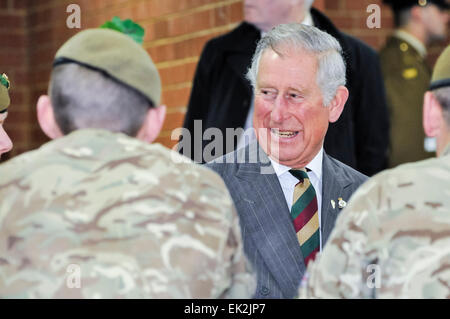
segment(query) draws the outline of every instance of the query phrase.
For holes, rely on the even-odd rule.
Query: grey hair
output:
[[[297,50],[305,50],[315,55],[318,60],[318,68],[316,81],[322,93],[324,106],[328,106],[336,95],[338,87],[346,85],[346,67],[344,59],[342,55],[342,48],[338,41],[330,35],[314,27],[295,23],[282,24],[275,27],[264,36],[259,42],[253,56],[251,65],[247,73],[247,78],[255,90],[256,88],[256,81],[261,57],[265,50],[271,49],[282,56],[282,50],[287,51],[292,49]]]
[[[121,83],[102,73],[74,63],[57,65],[52,71],[49,89],[49,94],[51,99],[56,122],[64,135],[68,134],[75,130],[85,128],[94,128],[105,129],[115,132],[121,132],[131,136],[136,136],[144,121],[146,115],[151,105],[147,98],[139,92]]]
[[[436,89],[432,91],[433,95],[435,96],[442,108],[447,125],[449,125],[450,127],[450,87],[445,87],[437,89]]]

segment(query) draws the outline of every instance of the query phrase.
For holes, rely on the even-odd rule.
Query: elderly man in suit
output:
[[[366,176],[327,155],[323,149],[324,140],[329,124],[338,120],[349,95],[345,82],[346,67],[339,42],[330,35],[314,27],[298,24],[282,24],[269,31],[259,42],[248,75],[254,89],[255,98],[254,127],[257,139],[246,146],[207,165],[221,175],[229,189],[239,213],[245,251],[257,271],[258,281],[255,298],[294,298],[306,266],[326,243],[340,210],[360,184],[366,180]]]
[[[245,21],[228,33],[212,39],[205,45],[198,64],[183,126],[182,139],[178,146],[181,153],[199,162],[207,162],[246,145],[254,136],[250,134],[245,137],[239,133],[253,126],[254,96],[250,83],[246,80],[245,76],[258,42],[263,34],[278,24],[293,23],[300,23],[314,26],[336,38],[342,47],[347,67],[346,73],[347,85],[350,92],[345,108],[338,121],[330,124],[324,140],[324,150],[333,157],[367,175],[373,175],[386,167],[389,132],[388,114],[380,64],[376,52],[363,42],[339,30],[323,13],[312,7],[313,0],[243,0]],[[227,147],[215,149],[214,155],[209,153],[212,140],[217,143],[227,142]],[[223,138],[227,131],[236,133],[236,139]],[[220,131],[223,135],[213,135],[212,131]]]

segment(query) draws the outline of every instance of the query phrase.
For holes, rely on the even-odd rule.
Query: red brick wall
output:
[[[97,27],[107,20],[117,15],[124,19],[131,18],[141,24],[146,30],[144,47],[151,55],[161,74],[163,86],[163,101],[168,107],[167,120],[158,141],[171,148],[176,142],[170,139],[172,129],[181,126],[190,92],[192,80],[199,55],[206,41],[218,35],[229,31],[242,21],[242,0],[0,0],[0,72],[7,72],[11,80],[12,107],[5,126],[15,144],[10,156],[35,148],[47,140],[38,127],[36,119],[35,106],[38,97],[46,92],[53,57],[58,47],[79,30],[66,28],[66,20],[69,14],[66,10],[67,5],[75,3],[80,5],[82,13],[81,20],[82,28]],[[389,9],[382,6],[382,29],[367,29],[366,20],[369,15],[366,11],[367,6],[372,3],[380,4],[382,0],[315,0],[315,6],[323,11],[343,30],[358,37],[377,49],[384,43],[386,36],[392,31],[392,15]],[[442,46],[431,49],[434,57],[441,50]]]

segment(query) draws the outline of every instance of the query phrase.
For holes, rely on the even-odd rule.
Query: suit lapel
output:
[[[266,164],[256,163],[248,163],[240,164],[236,175],[241,181],[241,204],[246,207],[240,217],[245,227],[245,231],[252,238],[271,274],[277,280],[284,295],[295,295],[300,281],[305,271],[304,259],[301,252],[285,198],[276,174],[264,152],[260,151],[260,156]],[[261,167],[272,172],[271,174],[261,174]]]
[[[341,198],[345,201],[348,201],[348,197],[351,195],[349,190],[345,190],[351,183],[351,181],[347,179],[341,167],[335,164],[328,155],[324,153],[323,163],[322,192],[322,210],[321,214],[322,232],[322,247],[324,247],[335,224],[337,217],[340,212],[341,208],[339,208],[339,198]],[[333,209],[332,199],[335,205]]]

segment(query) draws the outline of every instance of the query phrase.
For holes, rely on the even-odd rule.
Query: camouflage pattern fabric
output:
[[[248,264],[243,251],[238,219],[233,203],[221,178],[209,169],[194,164],[188,159],[157,144],[150,145],[124,135],[101,130],[86,129],[78,131],[46,144],[39,149],[19,156],[0,166],[0,298],[250,298],[255,288],[255,277]]]
[[[378,174],[363,185],[354,195],[337,220],[336,225],[322,254],[315,262],[310,264],[300,289],[300,298],[450,298],[450,144],[442,157],[404,165]]]

